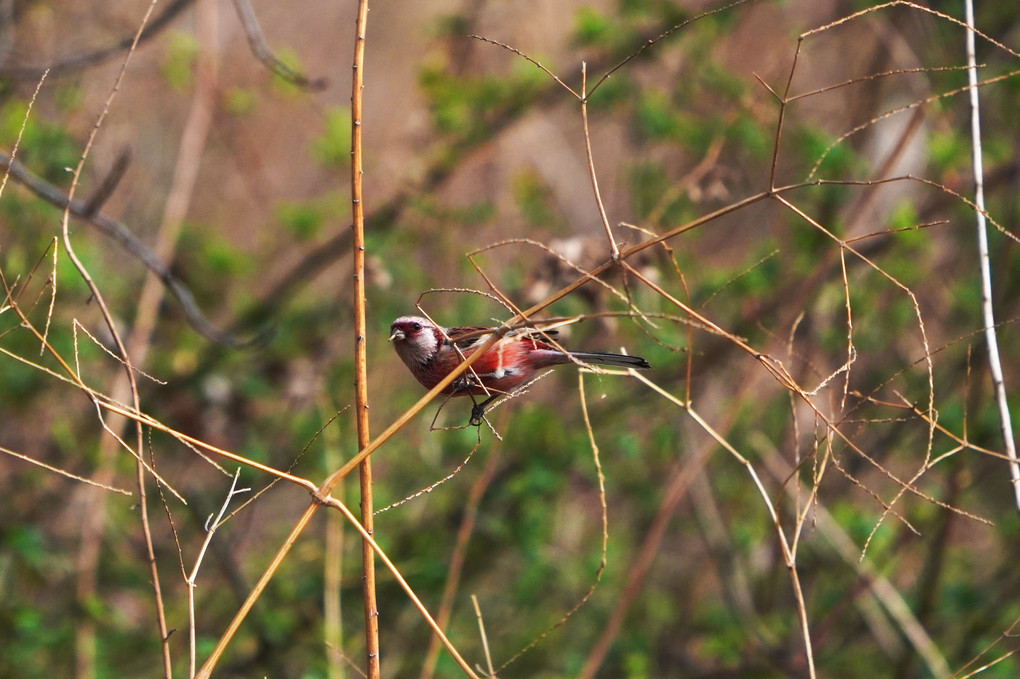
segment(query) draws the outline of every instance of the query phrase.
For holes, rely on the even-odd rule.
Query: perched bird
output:
[[[496,398],[526,383],[538,371],[547,367],[579,361],[584,363],[644,369],[651,369],[650,364],[642,357],[596,352],[565,352],[552,345],[534,328],[522,328],[508,332],[491,346],[457,379],[452,382],[442,393],[452,396],[488,396],[482,403],[475,403],[470,422],[474,427],[479,425],[487,405]],[[479,346],[488,341],[492,330],[484,327],[443,328],[422,317],[403,316],[393,321],[389,338],[398,355],[419,382],[428,389],[433,388]],[[551,329],[545,335],[556,334]]]

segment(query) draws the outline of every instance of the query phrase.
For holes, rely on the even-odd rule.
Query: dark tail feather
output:
[[[610,365],[630,368],[647,369],[651,369],[651,365],[643,357],[607,353],[591,352],[571,352],[572,356],[580,361],[593,364]]]

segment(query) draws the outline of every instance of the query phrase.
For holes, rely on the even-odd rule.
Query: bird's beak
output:
[[[397,330],[393,330],[390,335],[388,339],[389,341],[400,340],[405,340],[405,333],[399,329]]]

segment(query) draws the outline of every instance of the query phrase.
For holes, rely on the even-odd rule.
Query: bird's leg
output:
[[[472,400],[474,404],[472,410],[471,417],[468,425],[477,427],[481,426],[485,412],[486,406],[498,397],[501,394],[494,394],[480,403],[474,401],[474,397],[472,395]]]
[[[482,384],[474,372],[466,373],[452,382],[452,387],[454,392],[463,391],[468,391],[473,403],[472,413],[468,425],[477,427],[481,426],[486,406],[496,398],[499,394],[493,394],[482,402],[478,403],[470,391]]]
[[[451,384],[451,388],[453,392],[457,392],[471,390],[481,385],[480,381],[474,373],[469,371],[453,381]]]
[[[430,425],[430,431],[436,431],[440,429],[446,429],[446,427],[438,428],[435,426],[439,416],[442,410],[446,405],[452,396],[447,395],[437,409],[432,421]]]

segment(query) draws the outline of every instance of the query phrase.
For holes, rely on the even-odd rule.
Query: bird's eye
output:
[[[421,324],[416,322],[412,324],[412,330],[416,332],[421,330],[422,328]]]

